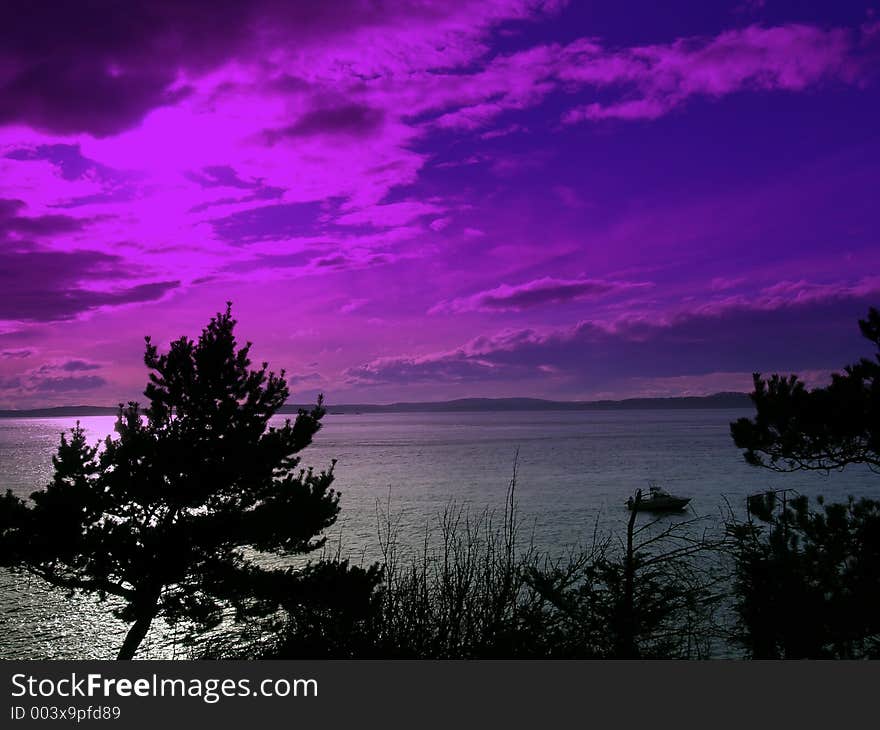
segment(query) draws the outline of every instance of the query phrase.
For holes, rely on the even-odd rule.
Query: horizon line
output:
[[[750,393],[743,391],[720,391],[710,394],[694,395],[634,396],[623,398],[606,398],[587,400],[559,400],[547,398],[520,396],[487,397],[477,396],[428,401],[421,400],[409,401],[397,401],[382,403],[353,403],[323,404],[329,413],[334,409],[345,409],[438,408],[444,406],[461,406],[481,404],[485,406],[515,406],[507,410],[516,410],[515,405],[550,406],[558,406],[575,408],[614,404],[688,402],[702,402],[729,399],[741,402],[745,398],[750,398]],[[104,411],[114,414],[124,402],[113,406],[81,404],[0,409],[0,414],[5,416],[65,411],[65,415],[72,415],[79,411]],[[278,413],[288,413],[290,409],[307,408],[315,403],[305,403],[287,402],[279,408]]]

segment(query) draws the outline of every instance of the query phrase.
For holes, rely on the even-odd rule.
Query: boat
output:
[[[672,495],[668,493],[660,487],[652,484],[649,488],[648,494],[644,495],[640,489],[636,493],[636,498],[629,497],[626,503],[628,509],[635,511],[663,512],[680,511],[684,509],[692,498]]]

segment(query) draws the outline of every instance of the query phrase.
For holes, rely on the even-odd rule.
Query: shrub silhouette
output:
[[[827,505],[820,497],[817,509],[811,509],[807,497],[783,492],[770,492],[749,498],[749,521],[729,525],[736,544],[736,592],[741,631],[739,638],[753,658],[832,658],[851,659],[880,657],[880,502],[865,499]]]
[[[331,488],[333,471],[300,470],[298,453],[310,444],[325,412],[321,402],[277,428],[267,424],[289,396],[283,370],[276,376],[265,363],[253,370],[249,359],[250,343],[238,347],[230,305],[207,324],[197,341],[181,336],[164,355],[146,338],[145,364],[150,369],[146,411],[133,402],[119,408],[115,438],[109,436],[101,448],[89,446],[80,424],[62,439],[55,458],[53,480],[45,489],[32,493],[32,506],[8,493],[0,502],[0,563],[37,575],[58,587],[122,599],[115,615],[131,624],[117,658],[132,659],[156,616],[172,622],[188,619],[201,629],[219,624],[227,607],[267,612],[277,605],[281,589],[294,581],[292,572],[263,568],[253,560],[253,552],[286,555],[306,554],[323,545],[322,531],[334,523],[338,513],[338,496]]]
[[[703,519],[698,517],[666,523],[663,517],[654,517],[636,528],[637,510],[632,510],[621,550],[613,550],[611,537],[603,541],[594,540],[590,550],[549,568],[529,571],[527,581],[545,601],[545,625],[554,628],[555,640],[554,655],[568,657],[622,659],[649,658],[705,658],[711,654],[713,640],[712,629],[713,615],[720,597],[718,589],[724,578],[714,558],[720,545],[714,540],[693,530]],[[634,497],[637,502],[642,498],[639,490]]]

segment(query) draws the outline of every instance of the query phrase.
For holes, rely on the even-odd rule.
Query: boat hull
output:
[[[658,512],[668,512],[681,511],[688,505],[691,500],[690,498],[667,497],[662,498],[641,500],[637,502],[628,503],[628,509],[635,511]]]

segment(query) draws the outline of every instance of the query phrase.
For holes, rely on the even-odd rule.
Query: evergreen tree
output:
[[[265,363],[252,370],[249,344],[237,345],[230,305],[209,322],[197,341],[181,336],[164,355],[146,338],[145,364],[150,369],[146,411],[133,402],[119,408],[115,437],[108,437],[101,448],[89,446],[80,424],[61,440],[50,485],[32,494],[30,504],[8,493],[0,501],[0,563],[38,576],[62,588],[122,599],[115,615],[131,624],[117,658],[132,659],[155,617],[193,622],[202,629],[219,624],[225,608],[272,610],[280,590],[293,571],[271,570],[254,557],[263,552],[283,557],[308,553],[323,545],[322,532],[336,521],[339,497],[331,488],[333,472],[299,468],[299,454],[311,441],[325,412],[322,402],[276,428],[267,424],[289,396],[284,370],[276,376]]]
[[[752,398],[756,408],[754,419],[742,418],[731,424],[731,434],[737,446],[745,450],[744,456],[750,464],[780,471],[840,469],[850,464],[862,463],[874,470],[880,470],[880,311],[871,307],[867,319],[859,322],[861,333],[878,349],[875,359],[864,359],[845,367],[843,373],[835,374],[827,387],[808,390],[796,376],[786,377],[775,375],[766,380],[756,373]]]
[[[880,502],[865,499],[829,504],[818,498],[819,509],[810,508],[807,497],[782,491],[750,496],[749,518],[744,524],[732,519],[728,524],[736,561],[736,604],[743,633],[741,640],[755,658],[862,658],[880,655]],[[825,387],[808,390],[796,376],[754,377],[756,417],[740,419],[730,425],[732,437],[749,464],[783,472],[802,470],[830,471],[858,463],[880,472],[880,311],[871,307],[867,318],[859,322],[862,335],[877,347],[877,356],[847,366]]]

